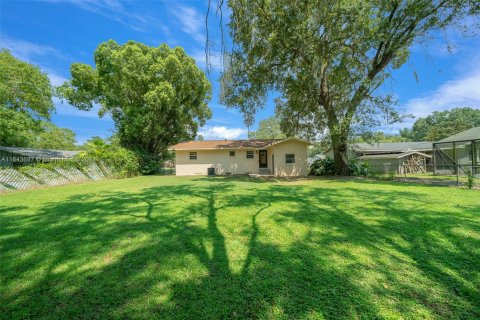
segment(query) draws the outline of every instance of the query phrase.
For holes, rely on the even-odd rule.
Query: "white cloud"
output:
[[[224,126],[207,126],[200,129],[198,134],[203,136],[206,139],[236,139],[241,137],[245,137],[247,133],[247,130],[242,128],[228,128]]]
[[[0,47],[9,49],[13,55],[20,59],[24,61],[31,62],[37,56],[43,56],[48,55],[58,57],[56,58],[66,59],[65,55],[56,49],[52,47],[29,42],[17,39],[10,38],[0,33]]]
[[[205,20],[204,16],[200,14],[197,10],[191,7],[182,5],[175,5],[171,10],[172,14],[177,18],[181,25],[181,30],[186,33],[193,37],[193,39],[201,43],[205,43],[206,37],[204,31],[205,24]]]
[[[409,100],[405,105],[406,112],[412,114],[416,117],[424,117],[434,111],[441,111],[450,109],[456,107],[466,107],[464,106],[480,108],[480,68],[477,68],[476,70],[462,77],[452,80],[446,82],[434,90],[425,94],[421,97]]]

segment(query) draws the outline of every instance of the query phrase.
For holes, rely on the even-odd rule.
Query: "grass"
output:
[[[0,318],[11,319],[34,318],[57,319],[77,318],[210,319],[233,318],[295,319],[414,319],[471,319],[480,317],[480,191],[356,179],[262,181],[245,178],[194,178],[151,176],[0,194]]]

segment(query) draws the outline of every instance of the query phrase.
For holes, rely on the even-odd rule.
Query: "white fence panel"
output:
[[[38,185],[38,183],[13,169],[4,169],[0,171],[0,185],[4,185],[3,186],[5,190],[12,189],[26,189],[34,187]]]

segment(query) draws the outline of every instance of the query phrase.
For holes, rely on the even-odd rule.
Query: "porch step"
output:
[[[262,175],[268,175],[270,174],[270,170],[267,168],[259,168],[259,174]]]

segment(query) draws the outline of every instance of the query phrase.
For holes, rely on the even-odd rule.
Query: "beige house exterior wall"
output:
[[[189,175],[207,175],[207,169],[213,167],[215,168],[215,174],[223,175],[228,173],[233,174],[238,174],[259,173],[258,152],[255,152],[254,149],[237,149],[235,150],[190,150],[186,151],[182,150],[175,151],[176,155],[176,175],[182,176]],[[246,159],[246,150],[254,151],[254,159]],[[190,160],[189,156],[191,152],[197,152],[197,160]],[[232,158],[229,154],[230,151],[235,151],[235,156]]]
[[[214,167],[216,175],[233,174],[231,175],[240,174],[259,173],[259,149],[224,149],[220,150],[176,150],[176,175],[180,176],[203,175],[207,175],[208,169]],[[262,150],[267,150],[267,163],[269,172],[278,176],[303,176],[308,174],[307,155],[307,148],[308,144],[297,140],[292,140],[279,143],[275,145],[268,147]],[[286,154],[295,154],[295,164],[286,164]],[[254,159],[246,159],[246,151],[254,151]],[[197,160],[190,160],[190,152],[197,152]],[[230,151],[235,151],[235,157],[229,155]],[[272,162],[272,156],[273,154],[274,164]]]
[[[308,175],[307,152],[308,144],[304,143],[304,142],[292,140],[279,143],[268,148],[269,169],[272,165],[272,153],[274,157],[273,171],[270,169],[273,174],[277,176],[304,176]],[[291,164],[286,164],[286,154],[295,154],[295,163]]]

